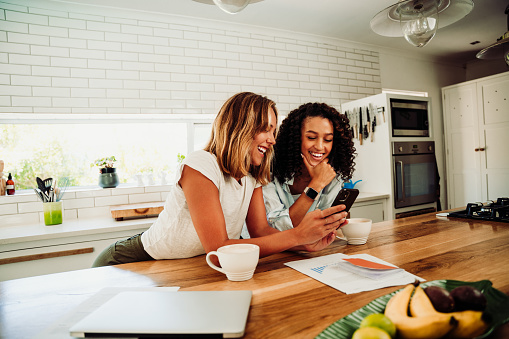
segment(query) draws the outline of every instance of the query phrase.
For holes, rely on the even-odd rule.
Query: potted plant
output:
[[[110,156],[112,157],[107,157],[98,159],[90,165],[93,166],[97,166],[100,168],[99,173],[100,171],[99,180],[99,186],[105,188],[113,188],[117,187],[119,183],[119,179],[114,166],[116,160],[114,156]]]

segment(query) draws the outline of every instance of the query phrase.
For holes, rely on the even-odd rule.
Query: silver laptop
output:
[[[70,328],[70,335],[78,338],[101,337],[178,338],[195,337],[213,337],[234,338],[243,337],[252,296],[252,291],[129,291],[119,293],[92,312]]]

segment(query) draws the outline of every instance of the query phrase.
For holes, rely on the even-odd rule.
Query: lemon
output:
[[[367,327],[367,326],[380,328],[390,335],[391,338],[395,338],[396,332],[396,326],[388,317],[381,313],[375,313],[369,315],[363,319],[360,325],[360,328]]]
[[[363,327],[356,330],[353,335],[351,339],[391,339],[391,336],[385,331],[379,328],[375,327],[367,326],[368,327]]]

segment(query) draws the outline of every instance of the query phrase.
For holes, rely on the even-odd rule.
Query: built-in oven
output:
[[[428,101],[402,99],[390,98],[392,131],[392,137],[429,137],[429,132]]]
[[[414,141],[410,142],[392,142],[394,181],[394,196],[395,208],[399,208],[424,204],[436,202],[437,196],[437,172],[435,154],[435,147],[433,141]]]

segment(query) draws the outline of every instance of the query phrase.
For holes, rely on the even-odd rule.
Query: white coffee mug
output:
[[[352,218],[348,220],[348,224],[340,228],[344,236],[339,238],[348,242],[348,244],[357,245],[361,245],[366,243],[371,230],[372,223],[372,219],[362,218]]]
[[[210,267],[226,275],[229,280],[234,281],[243,281],[251,279],[258,263],[260,250],[259,246],[252,244],[233,244],[221,247],[216,251],[209,252],[206,256],[206,261]],[[218,257],[221,268],[212,263],[210,257],[215,254]]]

